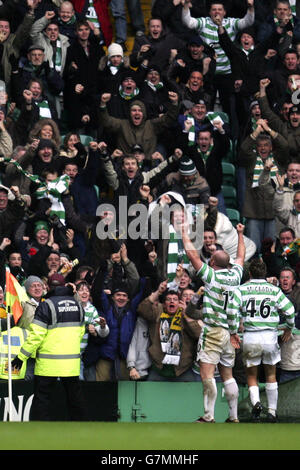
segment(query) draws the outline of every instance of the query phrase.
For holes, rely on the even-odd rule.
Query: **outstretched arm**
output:
[[[183,227],[182,234],[182,239],[185,251],[188,257],[194,268],[197,272],[202,268],[203,263],[198,253],[190,239],[187,233],[186,227]]]
[[[238,244],[237,253],[236,257],[235,264],[238,264],[243,267],[244,263],[246,250],[244,240],[244,230],[245,226],[239,223],[238,225],[237,223],[236,229],[238,233]]]

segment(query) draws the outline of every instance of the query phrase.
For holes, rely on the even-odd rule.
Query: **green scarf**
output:
[[[220,115],[216,112],[208,112],[206,116],[207,116],[207,117],[211,123],[213,125],[214,125],[213,122],[214,120],[218,120],[221,121],[222,124],[224,124],[224,122]]]
[[[206,152],[202,152],[200,148],[198,146],[198,154],[199,152],[202,159],[206,165],[207,160],[210,155],[213,148],[213,144],[212,143]]]
[[[252,184],[252,188],[258,187],[259,185],[259,178],[264,168],[264,164],[260,156],[258,154],[257,157],[256,163],[254,168]],[[276,181],[276,175],[279,171],[277,166],[274,161],[273,156],[273,154],[269,154],[271,155],[267,158],[271,158],[273,162],[273,165],[270,172],[270,178]]]
[[[176,276],[176,271],[178,264],[182,264],[184,268],[189,268],[189,259],[185,252],[183,247],[183,243],[180,237],[177,237],[174,227],[170,224],[169,233],[168,255],[167,262],[167,273],[169,282],[173,281]]]
[[[188,146],[193,146],[195,143],[196,134],[195,131],[195,120],[193,116],[191,115],[187,115],[187,120],[190,120],[192,123],[192,125],[189,131],[188,136]]]
[[[153,91],[157,91],[163,87],[163,83],[161,82],[160,82],[157,84],[156,85],[149,81],[150,80],[145,80],[147,84]]]
[[[68,22],[64,22],[60,19],[62,18],[58,18],[58,22],[62,25],[67,24],[67,25],[74,24],[76,21],[76,17],[74,14]]]
[[[163,312],[160,317],[160,336],[161,346],[163,353],[165,353],[164,359],[162,360],[162,364],[169,365],[178,366],[180,361],[182,342],[182,309],[178,309],[174,315],[170,315]]]
[[[4,158],[4,161],[6,161],[15,165],[18,170],[19,171],[25,176],[27,177],[33,182],[37,184],[42,185],[44,184],[42,180],[40,179],[38,175],[33,175],[24,170],[18,162],[10,158]]]
[[[119,89],[119,93],[122,98],[126,100],[130,100],[139,94],[139,89],[136,87],[133,93],[127,94],[124,92],[122,86],[120,85]]]
[[[58,39],[57,39],[55,47],[55,56],[52,60],[52,65],[55,69],[56,71],[60,72],[61,70],[62,60],[62,56],[61,41]]]
[[[70,179],[68,175],[63,175],[50,182],[46,183],[46,185],[39,187],[35,194],[38,199],[48,198],[51,203],[51,208],[50,215],[57,215],[62,223],[65,225],[65,209],[63,204],[61,200],[62,199],[62,195],[68,188],[70,183]]]
[[[241,49],[246,55],[247,56],[248,56],[250,52],[254,50],[254,46],[250,46],[252,47],[248,50],[243,49],[245,48],[241,48]]]
[[[257,120],[256,122],[255,118],[251,117],[252,131],[254,131],[257,127]]]
[[[112,75],[116,75],[119,70],[123,64],[123,61],[117,66],[112,65],[110,61],[111,60],[108,60],[107,65],[107,66],[110,70],[112,74]]]

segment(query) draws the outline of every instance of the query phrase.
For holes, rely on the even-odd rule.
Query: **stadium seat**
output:
[[[222,185],[222,191],[224,198],[226,206],[226,208],[232,208],[237,209],[237,195],[236,188],[232,186],[224,185]]]
[[[86,135],[80,134],[80,138],[81,142],[84,146],[88,146],[90,142],[94,140],[94,138],[90,136]],[[63,145],[64,141],[65,135],[61,135],[61,141]]]
[[[86,135],[84,135],[80,134],[80,138],[81,142],[84,146],[88,146],[90,142],[94,140],[94,138],[90,136]]]
[[[227,208],[226,211],[227,211],[227,215],[231,222],[233,226],[236,226],[240,221],[240,212],[238,210],[230,208]]]
[[[99,186],[98,185],[94,185],[94,188],[96,192],[98,200],[99,200],[100,196]]]
[[[231,163],[222,161],[223,180],[223,184],[226,185],[231,185],[235,186],[236,184],[236,175],[235,166]]]

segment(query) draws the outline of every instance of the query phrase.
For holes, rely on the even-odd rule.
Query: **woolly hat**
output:
[[[137,80],[137,75],[135,71],[129,68],[125,70],[124,70],[121,75],[120,80],[121,84],[125,79],[130,78],[134,81],[136,82]]]
[[[31,286],[32,284],[37,282],[41,284],[43,287],[43,282],[39,277],[32,275],[30,275],[26,280],[24,283],[24,287],[27,292],[28,292],[28,290]]]
[[[116,43],[111,43],[107,50],[108,54],[108,58],[118,55],[123,57],[124,56],[124,52],[122,47],[120,44]]]
[[[249,108],[250,111],[254,106],[259,105],[259,102],[256,100],[255,100],[251,102]]]
[[[196,167],[194,163],[191,159],[187,157],[184,157],[180,159],[179,166],[179,173],[183,176],[188,176],[195,175],[197,171]]]
[[[40,230],[46,230],[49,234],[50,232],[50,228],[46,221],[40,220],[35,223],[34,230],[34,234],[35,234]]]
[[[116,293],[121,292],[126,293],[129,297],[129,291],[127,285],[123,282],[121,282],[113,286],[112,291],[112,295]]]

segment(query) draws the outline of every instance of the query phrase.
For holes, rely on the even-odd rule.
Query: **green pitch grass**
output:
[[[234,424],[138,423],[74,422],[27,422],[23,423],[1,422],[0,427],[0,450],[136,450],[289,450],[300,450],[300,424]]]

